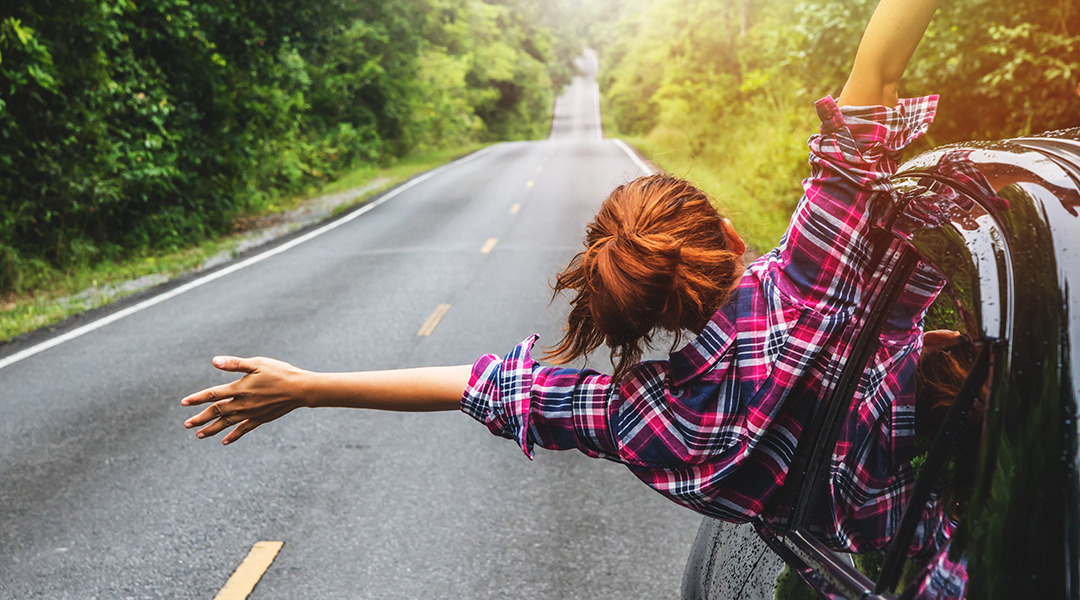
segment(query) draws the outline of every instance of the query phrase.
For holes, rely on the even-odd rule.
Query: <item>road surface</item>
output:
[[[471,362],[483,352],[503,353],[535,331],[549,344],[557,339],[566,302],[549,303],[551,278],[579,248],[583,227],[611,187],[641,174],[641,168],[617,142],[601,139],[593,56],[558,103],[551,140],[500,144],[423,178],[345,223],[211,280],[167,289],[169,296],[94,315],[116,320],[92,323],[88,317],[65,325],[67,331],[90,324],[70,339],[40,334],[0,350],[0,598],[129,598],[210,599],[217,595],[256,541],[284,541],[279,555],[260,577],[250,599],[674,598],[699,518],[648,489],[619,465],[574,454],[542,451],[532,463],[517,448],[460,413],[406,414],[342,410],[301,410],[250,434],[233,447],[198,440],[180,425],[193,411],[177,402],[187,393],[230,379],[209,366],[213,354],[268,355],[316,370],[374,369]],[[432,329],[430,316],[445,311]]]

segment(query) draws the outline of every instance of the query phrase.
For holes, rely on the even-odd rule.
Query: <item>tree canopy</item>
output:
[[[415,149],[448,147],[476,141],[533,138],[546,132],[554,93],[570,80],[572,61],[584,40],[600,51],[605,108],[622,133],[664,140],[695,156],[727,160],[740,140],[763,141],[805,134],[810,101],[821,95],[838,93],[875,0],[365,0],[218,0],[40,0],[18,3],[0,17],[0,292],[29,289],[51,272],[147,249],[177,248],[229,227],[237,214],[267,206],[274,198],[296,194],[362,163],[387,163]],[[943,95],[932,142],[1001,137],[1080,124],[1080,14],[1069,0],[949,0],[943,4],[908,72],[903,92]],[[775,181],[796,181],[804,152],[786,142],[761,150],[770,160],[745,171],[773,169]],[[776,120],[773,131],[746,133],[746,122]],[[758,183],[750,193],[768,195],[770,191]]]
[[[598,38],[607,70],[605,88],[609,105],[622,131],[643,134],[663,123],[700,124],[700,137],[716,134],[707,127],[722,115],[741,112],[750,103],[768,101],[773,96],[838,94],[876,0],[761,0],[634,0],[608,5],[623,15],[614,32]],[[950,0],[943,3],[906,75],[903,88],[910,94],[941,93],[943,104],[933,132],[935,141],[1007,137],[1080,124],[1080,10],[1075,10],[1071,0],[1021,0],[1005,3],[994,0]]]
[[[592,24],[584,33],[600,53],[605,110],[619,134],[629,136],[668,167],[705,187],[734,218],[751,246],[766,250],[777,242],[801,193],[798,183],[805,175],[806,139],[817,127],[812,101],[828,94],[840,94],[862,34],[878,0],[590,0],[589,9],[620,16],[612,22]],[[920,145],[975,139],[996,139],[1080,125],[1080,14],[1069,0],[943,0],[900,86],[902,97],[934,93],[942,95],[935,124]]]
[[[416,148],[436,148],[475,141],[530,138],[546,132],[554,90],[569,80],[573,48],[555,40],[553,14],[526,0],[214,0],[38,0],[18,3],[0,22],[0,291],[28,289],[51,270],[123,255],[135,249],[179,247],[229,227],[236,213],[265,206],[273,197],[297,193],[362,162],[386,163]]]

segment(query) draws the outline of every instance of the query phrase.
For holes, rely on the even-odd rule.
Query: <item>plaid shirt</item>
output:
[[[928,564],[919,577],[919,586],[912,600],[960,600],[965,597],[969,578],[967,571],[967,561],[965,557],[953,562],[948,555],[947,544],[932,561]]]
[[[803,182],[805,193],[779,246],[750,265],[726,305],[717,311],[696,339],[664,361],[642,361],[620,385],[597,371],[542,367],[529,356],[536,335],[525,340],[503,358],[488,354],[476,362],[460,407],[496,434],[516,441],[531,459],[534,443],[549,449],[571,449],[624,463],[642,481],[678,503],[710,516],[738,523],[764,513],[770,496],[782,487],[801,431],[817,402],[831,391],[850,352],[861,309],[869,302],[869,284],[882,274],[871,239],[867,203],[872,197],[893,192],[889,177],[895,172],[900,150],[927,129],[935,112],[937,96],[903,101],[896,107],[848,107],[842,111],[830,97],[817,102],[822,132],[809,138],[812,175]],[[858,387],[854,407],[835,449],[832,468],[833,522],[822,524],[823,536],[834,547],[856,552],[884,546],[897,525],[913,479],[909,463],[914,432],[914,371],[921,346],[922,316],[942,285],[930,268],[919,266],[887,322],[879,346]]]

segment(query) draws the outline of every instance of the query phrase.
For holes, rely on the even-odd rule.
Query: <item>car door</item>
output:
[[[962,432],[979,429],[971,420],[979,417],[994,352],[1001,351],[1003,292],[1010,285],[1000,236],[981,205],[971,200],[970,193],[942,179],[922,175],[896,180],[897,195],[870,207],[878,226],[875,234],[903,241],[879,244],[891,252],[880,258],[886,265],[879,280],[872,282],[871,302],[859,313],[853,348],[831,392],[804,431],[788,479],[768,520],[758,519],[754,523],[761,540],[797,574],[820,593],[836,597],[862,598],[867,597],[891,598],[911,587],[935,556],[920,556],[916,562],[908,558],[908,550],[917,534],[925,537],[923,513],[951,502],[948,528],[937,534],[936,554],[946,547],[972,483],[956,474],[967,472],[973,451],[957,443],[978,444]],[[881,335],[914,272],[932,266],[946,281],[927,316],[926,328],[951,331],[945,351],[958,356],[959,376],[955,368],[945,396],[952,396],[937,416],[930,439],[922,440],[917,450],[918,477],[892,542],[883,551],[857,556],[832,550],[820,534],[820,517],[831,509],[830,483],[834,447],[853,410],[853,400],[866,375],[866,367],[882,342]],[[746,543],[741,559],[717,561],[719,533],[731,529],[706,520],[699,534],[684,581],[684,598],[727,598],[733,586],[717,574],[739,572],[738,590],[763,588],[763,582],[775,581],[775,566],[755,543]],[[753,561],[752,569],[735,563]],[[776,598],[785,600],[785,592],[783,587]],[[945,216],[929,221],[930,214]]]
[[[821,593],[835,597],[884,598],[915,595],[938,562],[940,569],[964,570],[943,556],[962,521],[973,486],[972,477],[994,364],[1000,363],[1005,341],[1011,276],[1002,231],[984,204],[979,182],[925,174],[895,180],[896,194],[870,208],[877,218],[879,234],[902,240],[892,255],[881,258],[891,264],[874,286],[871,303],[863,313],[852,351],[830,397],[823,404],[802,441],[784,494],[791,507],[780,510],[781,519],[758,520],[759,534],[791,567]],[[934,400],[916,408],[916,447],[909,459],[914,479],[888,545],[879,551],[856,555],[833,551],[820,532],[819,519],[833,509],[830,486],[835,468],[833,450],[857,407],[853,403],[860,385],[866,384],[868,362],[883,342],[882,334],[915,271],[929,267],[944,279],[944,286],[924,318],[932,348],[925,349],[917,377],[920,402],[932,393]],[[943,584],[963,585],[963,573],[952,572]],[[950,160],[962,163],[962,157],[952,156]]]
[[[875,301],[863,312],[851,355],[837,385],[802,439],[776,514],[754,521],[761,540],[815,591],[801,597],[800,584],[780,586],[778,600],[808,597],[885,598],[951,598],[966,590],[967,598],[1080,597],[1080,435],[1080,376],[1080,301],[1074,291],[1080,283],[1080,129],[1047,136],[1001,143],[947,147],[915,157],[894,180],[896,192],[870,207],[880,234],[901,241],[876,286]],[[885,549],[858,555],[835,552],[815,530],[814,517],[829,508],[830,462],[837,432],[849,417],[855,390],[906,278],[919,264],[930,265],[945,279],[945,286],[925,316],[925,330],[956,332],[938,340],[951,368],[935,369],[920,361],[920,402],[928,389],[944,403],[916,409],[918,441],[911,463],[916,473]],[[925,516],[936,509],[944,516],[929,551],[909,559],[911,541],[926,534]],[[699,578],[683,598],[719,598]],[[708,550],[695,546],[696,563],[718,572],[726,567],[708,559]],[[745,581],[775,579],[774,572],[750,572]]]

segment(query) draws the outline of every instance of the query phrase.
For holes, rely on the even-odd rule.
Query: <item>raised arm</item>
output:
[[[939,0],[881,0],[864,32],[851,73],[837,101],[840,106],[851,105],[855,106],[872,105],[895,106],[898,101],[897,86],[937,7]]]
[[[184,398],[181,403],[186,406],[210,404],[207,408],[184,423],[187,428],[203,426],[198,433],[199,438],[212,436],[232,426],[236,426],[221,442],[229,444],[260,425],[278,418],[300,407],[342,407],[408,411],[457,410],[471,373],[471,366],[435,367],[381,371],[342,373],[320,373],[302,370],[281,361],[265,358],[215,357],[213,366],[225,371],[245,373],[243,377],[231,383],[208,388]]]

